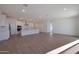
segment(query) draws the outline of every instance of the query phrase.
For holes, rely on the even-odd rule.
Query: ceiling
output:
[[[16,18],[32,18],[43,17],[48,18],[61,17],[68,17],[77,16],[79,12],[79,5],[77,4],[66,4],[68,5],[64,4],[29,4],[25,6],[24,4],[0,4],[0,10],[8,16]]]

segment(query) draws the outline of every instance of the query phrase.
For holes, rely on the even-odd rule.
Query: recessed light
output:
[[[66,9],[68,8],[64,8],[64,11],[68,10]]]
[[[25,12],[25,9],[22,9],[22,12]]]

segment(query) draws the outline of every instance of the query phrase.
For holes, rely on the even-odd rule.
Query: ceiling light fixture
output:
[[[69,10],[66,8],[64,8],[64,11]]]
[[[22,12],[25,12],[25,9],[22,9]]]

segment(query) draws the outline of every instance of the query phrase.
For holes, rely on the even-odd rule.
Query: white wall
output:
[[[53,22],[48,21],[44,21],[42,28],[42,32],[53,32]]]
[[[77,18],[69,17],[71,18],[61,18],[55,19],[53,20],[54,28],[54,33],[66,34],[71,35],[79,35],[79,19],[78,21],[79,18],[75,19]]]
[[[47,32],[50,31],[49,22],[48,21],[52,20],[54,33],[66,34],[71,35],[79,35],[79,25],[78,27],[79,23],[79,17],[76,16],[79,16],[78,14],[79,12],[78,13],[79,9],[78,11],[78,6],[74,5],[30,5],[32,6],[28,6],[30,7],[28,8],[30,12],[31,12],[34,17],[38,18],[40,16],[46,19],[43,20],[45,20],[44,25],[42,29],[43,32]],[[63,9],[66,8],[66,10]]]

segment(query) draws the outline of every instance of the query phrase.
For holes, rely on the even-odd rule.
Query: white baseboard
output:
[[[79,39],[77,40],[72,42],[60,47],[49,52],[46,54],[58,54],[71,47],[79,43]]]

